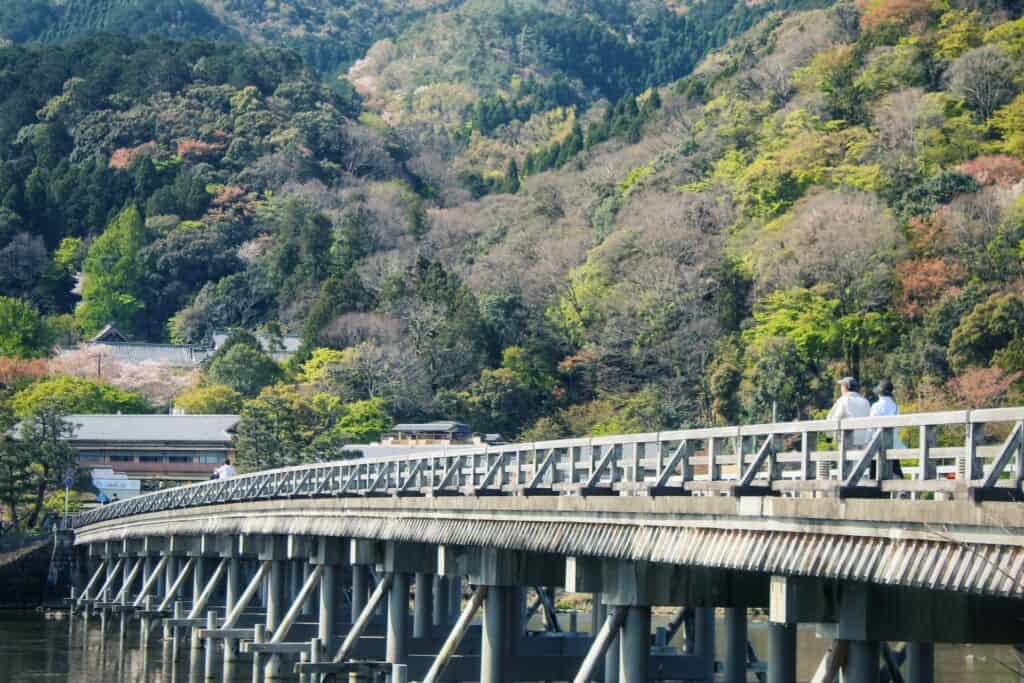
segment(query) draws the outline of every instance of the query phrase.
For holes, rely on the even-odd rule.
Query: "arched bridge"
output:
[[[256,676],[278,677],[295,670],[312,681],[342,673],[427,681],[600,680],[627,683],[658,680],[746,681],[749,674],[777,683],[797,680],[796,625],[809,622],[834,641],[823,661],[808,663],[817,681],[832,681],[841,669],[847,681],[906,680],[931,681],[934,642],[1023,643],[1024,558],[1024,407],[688,430],[494,446],[460,447],[393,457],[365,457],[261,472],[148,494],[85,512],[74,520],[76,544],[87,550],[81,590],[71,603],[86,612],[117,610],[125,621],[138,615],[144,634],[163,622],[166,645],[176,651],[179,633],[190,632],[195,664],[200,651],[208,676],[218,678],[231,667],[251,664]],[[555,587],[590,597],[591,633],[564,632],[550,595]],[[748,608],[763,608],[771,621],[767,664],[751,654],[747,638]],[[652,607],[675,607],[677,617],[651,635]],[[724,608],[725,652],[714,652],[715,608]],[[545,617],[543,638],[526,628],[530,602]],[[686,633],[681,650],[668,645],[677,631]],[[888,648],[892,640],[909,643],[902,651]]]

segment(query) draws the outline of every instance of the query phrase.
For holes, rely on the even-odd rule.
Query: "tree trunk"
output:
[[[45,473],[37,485],[33,507],[27,522],[27,527],[31,529],[35,527],[41,513],[44,502],[46,490],[46,478]]]

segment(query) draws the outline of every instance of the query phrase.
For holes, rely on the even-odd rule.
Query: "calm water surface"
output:
[[[172,667],[164,663],[158,641],[154,640],[146,654],[139,648],[137,623],[130,625],[127,640],[120,642],[117,618],[108,623],[106,638],[101,637],[98,618],[91,618],[87,632],[80,616],[72,623],[65,619],[48,619],[38,612],[0,611],[0,683],[29,682],[119,683],[158,681],[177,682],[190,680],[187,644],[182,650],[185,658]],[[1016,660],[1010,648],[995,646],[938,646],[937,651],[937,681],[941,683],[1023,683],[1002,664],[1015,665]],[[812,627],[801,630],[799,640],[799,675],[804,682],[810,678],[827,645],[825,640],[817,638]],[[751,640],[759,653],[767,652],[767,629],[763,623],[750,623]],[[234,680],[250,680],[251,675],[248,663],[243,663]],[[586,628],[585,619],[580,619],[580,628]]]

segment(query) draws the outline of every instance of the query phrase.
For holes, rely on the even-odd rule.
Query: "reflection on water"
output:
[[[190,680],[188,646],[184,645],[178,662],[166,665],[159,638],[154,638],[146,651],[139,647],[138,621],[129,624],[123,636],[118,615],[106,620],[93,616],[86,625],[80,615],[72,621],[65,619],[48,619],[38,612],[0,611],[0,682],[137,683],[153,681],[171,683]],[[936,650],[938,683],[1019,683],[1023,680],[1006,668],[1017,664],[1011,648],[998,646],[940,646]],[[827,645],[827,641],[817,638],[813,627],[800,630],[799,643],[799,673],[801,680],[809,680]],[[767,653],[767,629],[765,624],[752,622],[750,626],[751,641],[759,654]],[[250,680],[251,673],[247,661],[236,665],[232,681]],[[581,629],[590,627],[587,615],[581,614],[578,624]],[[202,662],[197,667],[200,676],[191,680],[202,680]],[[720,630],[718,648],[723,647],[724,641]],[[655,617],[655,624],[662,624],[667,619]],[[217,662],[218,675],[222,666]]]
[[[0,611],[0,682],[33,682],[50,681],[82,683],[135,683],[150,682],[175,683],[197,679],[189,675],[188,646],[184,644],[180,660],[165,665],[159,635],[156,631],[148,649],[139,647],[139,625],[137,621],[129,623],[122,632],[119,615],[103,619],[95,615],[85,621],[80,614],[72,620],[48,618],[35,611]],[[240,665],[234,667],[232,681],[250,680],[250,670]],[[202,665],[200,661],[198,680],[202,680]],[[218,675],[221,670],[218,660]]]

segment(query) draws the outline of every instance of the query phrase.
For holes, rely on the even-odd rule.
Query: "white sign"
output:
[[[109,497],[115,494],[120,498],[138,495],[141,489],[141,482],[137,479],[132,479],[123,474],[116,473],[110,468],[92,470],[91,474],[93,486]]]
[[[102,490],[129,491],[140,492],[140,480],[125,480],[93,479],[93,485]]]

